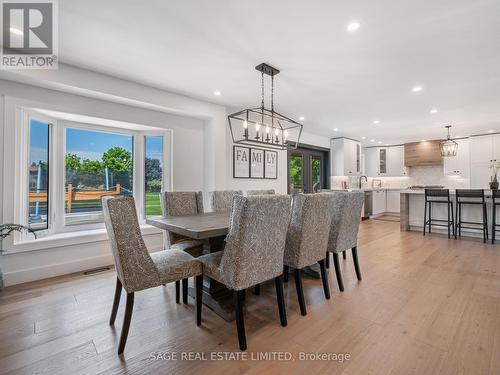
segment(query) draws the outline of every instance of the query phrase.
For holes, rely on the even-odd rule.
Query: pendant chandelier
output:
[[[456,156],[458,147],[458,143],[452,140],[450,136],[450,131],[451,125],[448,125],[444,127],[447,128],[448,132],[447,139],[440,142],[440,146],[441,156],[444,157],[449,157]]]
[[[283,150],[296,149],[298,146],[303,126],[299,123],[285,116],[280,114],[274,110],[274,77],[281,71],[267,64],[263,63],[254,68],[261,72],[261,89],[262,95],[260,107],[252,108],[248,108],[232,114],[228,116],[228,120],[234,144],[257,145],[263,148]],[[264,97],[264,75],[271,76],[271,109],[265,108]]]

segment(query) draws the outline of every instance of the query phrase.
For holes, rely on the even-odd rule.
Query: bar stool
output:
[[[431,233],[431,226],[442,226],[447,227],[448,233],[448,238],[451,238],[450,233],[450,227],[453,232],[455,236],[455,229],[453,209],[453,203],[450,199],[449,189],[425,189],[425,198],[424,219],[423,234],[425,237],[426,231],[426,226],[428,226],[428,232]],[[432,204],[447,204],[447,220],[439,219],[432,219]],[[429,213],[429,217],[427,220],[427,206]]]
[[[500,227],[500,224],[496,224],[496,207],[500,205],[500,190],[495,189],[497,190],[492,190],[492,244],[494,244],[496,235],[496,231],[500,229],[497,229],[497,227]]]
[[[480,189],[456,189],[456,211],[457,221],[455,231],[455,240],[457,236],[461,237],[461,228],[472,229],[482,229],[483,233],[483,241],[485,244],[488,239],[487,205],[485,201],[484,190]],[[482,222],[476,222],[462,221],[462,205],[482,205],[483,217]],[[475,225],[473,226],[463,226],[462,224]]]

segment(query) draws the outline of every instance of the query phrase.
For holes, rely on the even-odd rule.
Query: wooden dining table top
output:
[[[195,239],[206,239],[214,237],[225,236],[228,232],[230,216],[230,212],[211,212],[188,216],[167,216],[169,217],[157,216],[146,218],[146,223],[155,227],[188,237]]]

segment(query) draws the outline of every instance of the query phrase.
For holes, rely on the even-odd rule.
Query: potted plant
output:
[[[35,232],[31,229],[25,226],[17,224],[1,224],[0,227],[0,256],[4,251],[2,247],[3,240],[12,233],[16,231],[18,232],[27,231],[34,234],[35,240],[37,237]],[[0,290],[3,288],[4,284],[3,280],[3,276],[1,266],[1,262],[0,264]]]

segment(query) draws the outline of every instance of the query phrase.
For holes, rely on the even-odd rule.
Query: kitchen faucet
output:
[[[364,178],[366,183],[367,181],[368,183],[367,176],[363,176],[365,175],[361,176],[360,175],[359,182],[359,189],[363,188],[362,187],[362,179]]]

